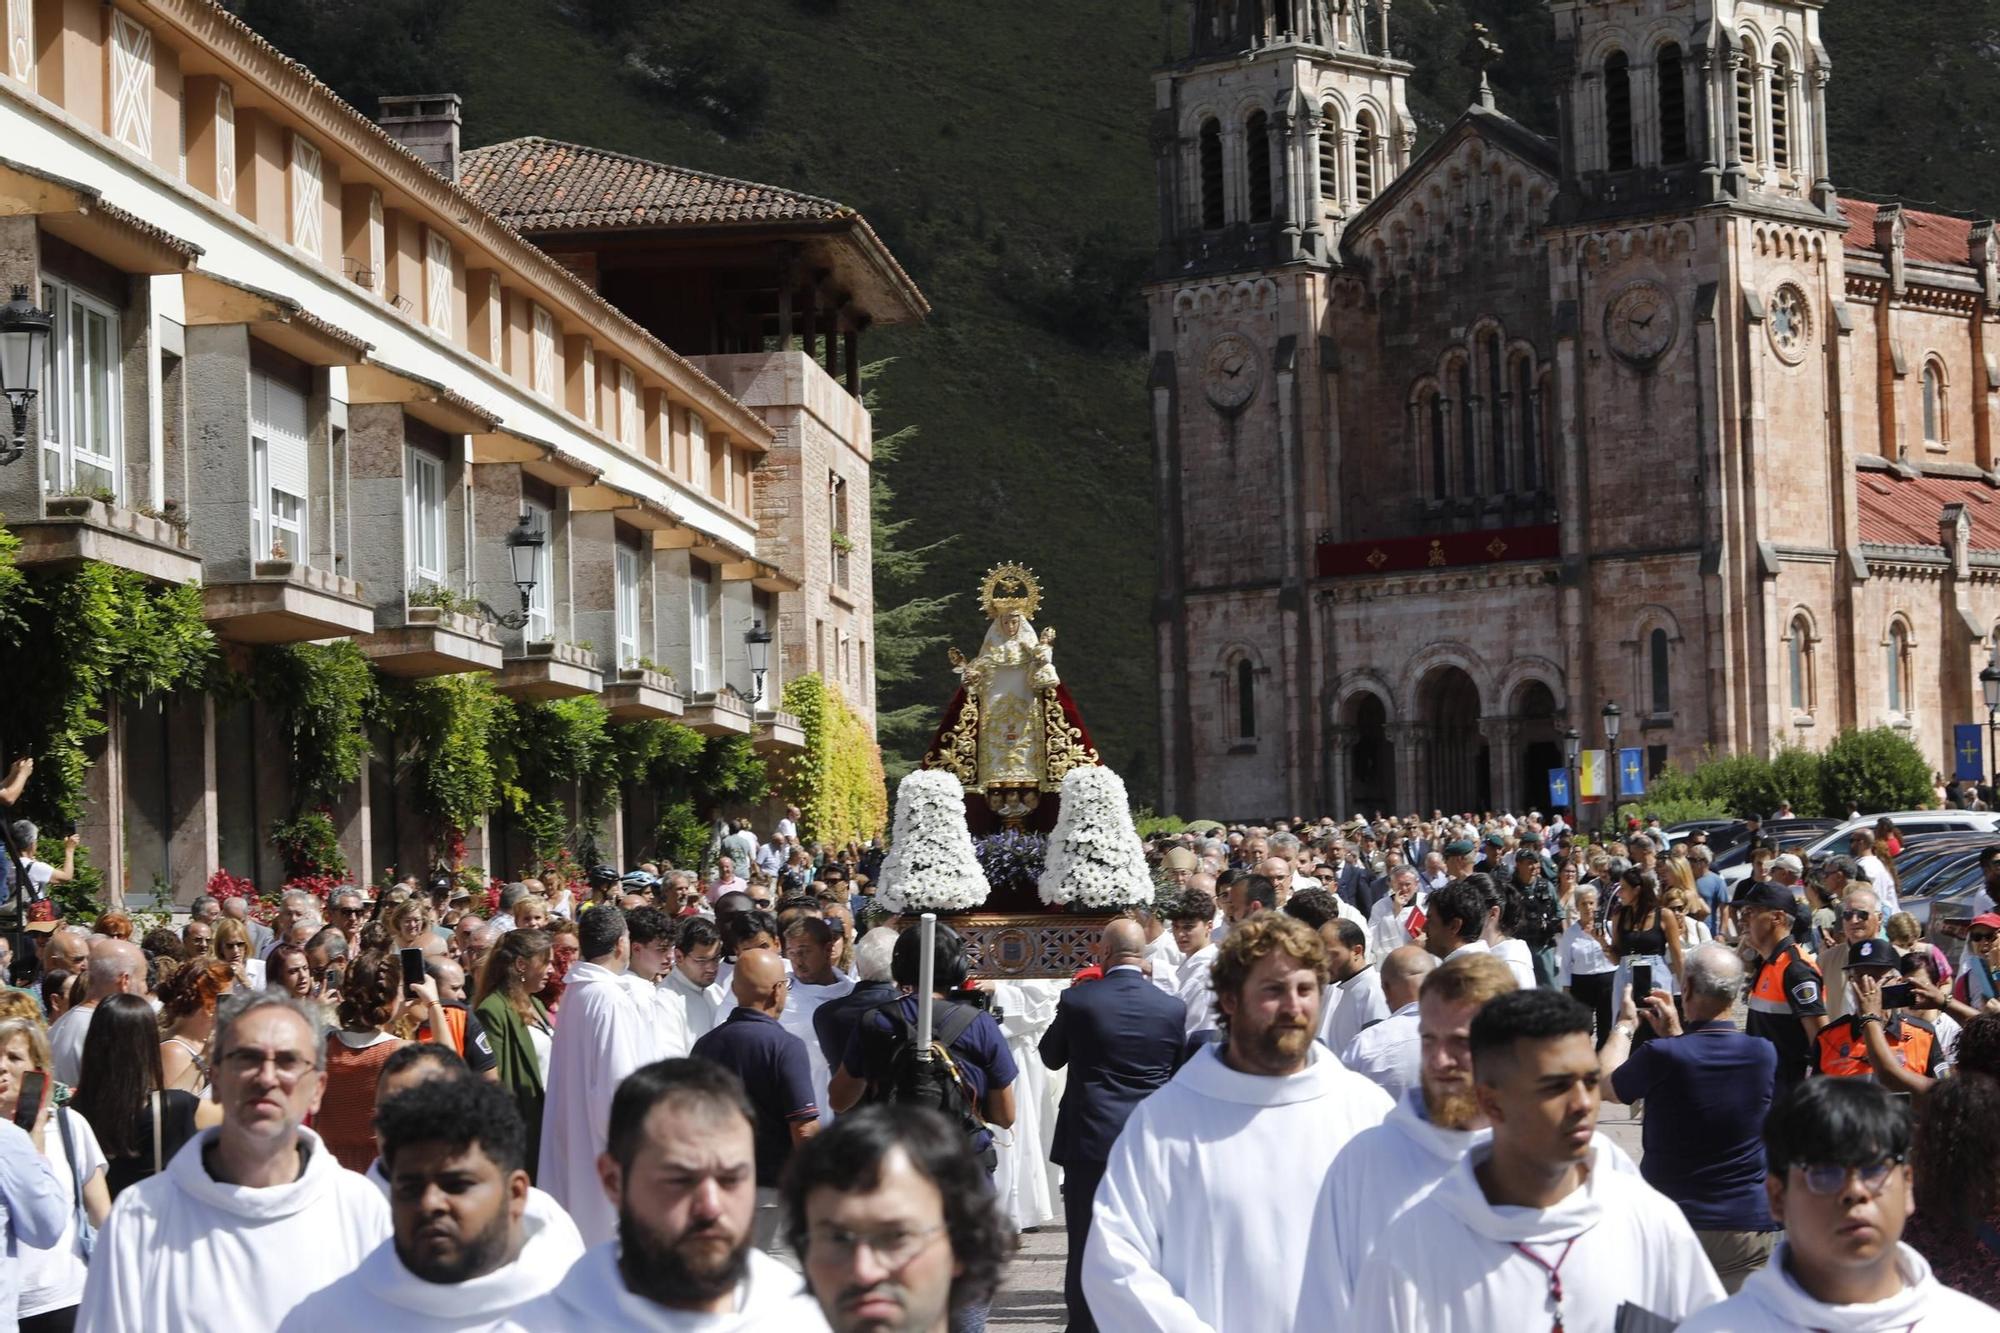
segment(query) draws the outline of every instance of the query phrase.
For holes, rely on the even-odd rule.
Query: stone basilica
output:
[[[1166,810],[1221,818],[1543,804],[1568,725],[1598,747],[1600,706],[1620,703],[1623,747],[1642,747],[1651,768],[1719,752],[1823,745],[1844,727],[1898,726],[1947,772],[1952,723],[1985,719],[1978,680],[2000,624],[2000,479],[1994,443],[2000,396],[2000,252],[1992,224],[1841,198],[1823,131],[1830,63],[1819,37],[1820,0],[1556,0],[1558,139],[1550,142],[1481,98],[1419,155],[1404,86],[1414,67],[1388,50],[1388,0],[1195,0],[1190,53],[1155,78],[1161,258],[1148,292],[1162,558],[1158,632]],[[1493,56],[1476,35],[1464,58]]]

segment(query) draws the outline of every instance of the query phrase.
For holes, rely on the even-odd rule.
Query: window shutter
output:
[[[143,154],[151,154],[153,86],[153,38],[150,30],[121,12],[113,11],[110,50],[112,136]]]
[[[254,433],[267,440],[271,488],[304,499],[308,496],[307,409],[305,396],[293,387],[262,372],[252,372],[252,416]]]
[[[33,74],[33,56],[32,9],[31,0],[7,0],[9,23],[8,55],[10,72],[14,78],[24,83],[30,82]]]
[[[322,158],[318,149],[309,141],[295,134],[292,138],[291,185],[293,244],[317,258],[322,254],[323,204]]]

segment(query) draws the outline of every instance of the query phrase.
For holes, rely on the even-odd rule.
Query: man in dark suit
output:
[[[1147,945],[1142,926],[1121,918],[1107,925],[1098,944],[1103,979],[1077,985],[1062,995],[1054,1021],[1039,1043],[1040,1056],[1049,1069],[1071,1068],[1057,1118],[1051,1156],[1065,1171],[1063,1187],[1068,1251],[1065,1281],[1069,1333],[1094,1333],[1097,1327],[1085,1301],[1081,1279],[1082,1260],[1091,1222],[1093,1201],[1111,1149],[1134,1107],[1170,1079],[1182,1060],[1186,1005],[1148,980],[1142,969]]]

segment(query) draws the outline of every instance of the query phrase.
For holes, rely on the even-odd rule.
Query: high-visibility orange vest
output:
[[[460,1008],[447,1005],[441,1006],[450,1035],[452,1048],[462,1057],[465,1052],[465,1041],[467,1010]],[[418,1041],[430,1041],[433,1035],[428,1024],[419,1026],[417,1037]]]
[[[1818,1037],[1818,1067],[1822,1075],[1837,1077],[1871,1077],[1877,1072],[1868,1057],[1865,1035],[1851,1014],[1824,1027]],[[1902,1020],[1892,1027],[1885,1022],[1884,1033],[1895,1056],[1903,1067],[1921,1073],[1928,1069],[1935,1032],[1921,1022]]]
[[[1820,970],[1816,962],[1798,949],[1795,943],[1786,941],[1774,956],[1764,963],[1757,975],[1748,1000],[1749,1007],[1767,1012],[1789,1014],[1793,1008],[1785,983],[1785,975],[1791,959],[1795,957],[1818,974]]]

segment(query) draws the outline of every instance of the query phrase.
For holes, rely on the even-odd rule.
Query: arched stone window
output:
[[[1942,363],[1934,357],[1926,361],[1922,376],[1922,395],[1924,439],[1928,444],[1941,445],[1949,441],[1948,387]]]
[[[1515,361],[1514,408],[1518,424],[1518,438],[1522,461],[1521,485],[1523,490],[1534,491],[1542,489],[1540,461],[1540,425],[1538,419],[1539,407],[1535,390],[1534,366],[1529,356],[1521,355]]]
[[[1607,145],[1607,168],[1613,171],[1629,170],[1634,164],[1633,129],[1630,60],[1622,51],[1615,51],[1606,59],[1603,72]]]
[[[1337,208],[1341,196],[1340,155],[1342,128],[1339,109],[1333,103],[1323,105],[1321,124],[1318,139],[1318,171],[1320,196]]]
[[[1255,670],[1248,657],[1239,659],[1235,668],[1235,684],[1237,719],[1237,737],[1243,740],[1254,740],[1257,735],[1257,716],[1255,690]]]
[[[1912,649],[1908,626],[1899,618],[1892,621],[1885,645],[1885,680],[1887,705],[1890,712],[1898,716],[1906,716],[1911,710]]]
[[[1199,134],[1199,163],[1202,227],[1211,230],[1223,228],[1226,220],[1224,189],[1223,153],[1220,123],[1210,118],[1202,124]]]
[[[1774,48],[1768,88],[1772,158],[1773,167],[1781,172],[1790,170],[1793,158],[1791,105],[1792,67],[1790,52],[1781,46]]]
[[[1376,126],[1373,114],[1363,110],[1356,117],[1356,137],[1354,154],[1355,198],[1357,203],[1365,205],[1375,197],[1377,183],[1376,160]]]
[[[1688,161],[1687,100],[1684,59],[1678,44],[1669,43],[1660,49],[1656,59],[1657,108],[1660,131],[1660,160],[1663,165],[1678,165]]]
[[[1655,627],[1648,637],[1648,644],[1651,714],[1658,717],[1671,712],[1670,650],[1669,635],[1665,628]]]
[[[1254,223],[1270,221],[1272,213],[1271,149],[1268,118],[1262,110],[1250,114],[1245,124],[1245,157],[1247,181],[1248,220]]]
[[[1460,486],[1462,495],[1477,496],[1481,489],[1479,480],[1473,374],[1470,357],[1461,355],[1458,361],[1455,385],[1459,408],[1457,426],[1459,436]]]
[[[1419,396],[1416,408],[1416,426],[1423,444],[1429,479],[1429,492],[1432,498],[1442,500],[1450,494],[1448,441],[1444,404],[1440,391],[1435,387],[1428,387]]]
[[[1511,477],[1508,408],[1501,336],[1497,328],[1488,335],[1486,348],[1487,412],[1490,435],[1488,444],[1492,470],[1488,490],[1496,494],[1505,494],[1510,488]]]
[[[1786,640],[1788,686],[1790,707],[1795,715],[1809,715],[1815,708],[1816,682],[1814,678],[1813,638],[1808,617],[1802,613],[1793,617]]]
[[[1757,95],[1756,91],[1758,54],[1753,43],[1746,37],[1741,40],[1741,49],[1736,59],[1735,82],[1737,154],[1746,169],[1754,166],[1758,159],[1757,144]]]

